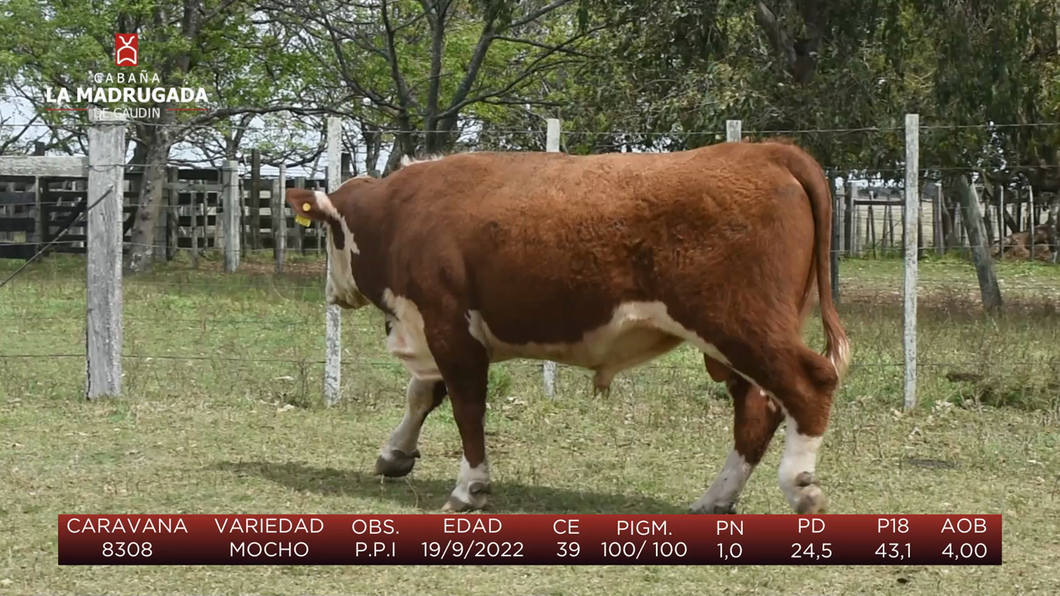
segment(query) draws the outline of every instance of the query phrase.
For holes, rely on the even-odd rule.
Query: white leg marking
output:
[[[785,444],[778,472],[779,485],[789,503],[797,513],[801,508],[811,504],[815,498],[821,497],[821,490],[815,485],[799,487],[798,477],[805,472],[811,475],[815,472],[817,453],[824,437],[812,437],[798,433],[795,421],[792,417],[786,415]]]
[[[450,511],[456,511],[473,508],[480,509],[484,507],[488,496],[484,491],[489,489],[490,483],[490,477],[488,463],[484,461],[476,467],[471,467],[466,459],[462,457],[457,480],[457,484],[443,510]]]
[[[735,504],[754,468],[734,448],[729,454],[721,470],[703,496],[690,506],[690,510],[696,513],[726,513],[733,512]]]
[[[413,378],[407,386],[406,399],[406,408],[403,418],[393,431],[381,450],[380,456],[387,460],[406,459],[417,449],[418,441],[424,419],[431,408],[433,400],[434,381],[425,381]]]

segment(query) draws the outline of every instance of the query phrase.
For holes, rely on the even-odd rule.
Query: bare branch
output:
[[[389,8],[387,0],[382,0],[381,5],[381,11],[386,37],[388,52],[388,61],[390,66],[391,74],[397,89],[399,106],[400,106],[401,115],[407,122],[410,104],[414,103],[408,92],[408,89],[403,76],[400,70],[397,60],[397,53],[394,28],[392,28],[389,16]]]
[[[524,17],[511,23],[505,30],[510,29],[514,29],[531,22],[573,1],[574,0],[554,0],[552,3],[545,6],[524,16]]]
[[[34,117],[16,134],[4,141],[0,146],[0,154],[6,153],[7,149],[19,141],[22,137],[36,122],[39,118],[39,115],[34,115]]]
[[[586,58],[599,58],[597,56],[574,50],[525,39],[505,36],[495,36],[495,41],[505,41],[511,43],[522,44],[566,54]]]
[[[492,16],[487,18],[481,34],[474,50],[464,78],[454,93],[448,109],[438,116],[443,117],[456,112],[467,103],[463,103],[476,79],[487,52],[495,34],[494,27],[494,19]]]
[[[454,96],[454,103],[438,117],[447,118],[455,117],[459,110],[468,105],[485,99],[497,97],[510,91],[531,76],[537,73],[560,64],[575,63],[571,61],[559,61],[542,66],[538,66],[545,60],[554,54],[560,52],[570,45],[585,37],[602,29],[602,26],[585,31],[585,32],[572,37],[560,44],[548,48],[528,65],[525,70],[507,85],[497,91],[487,92],[467,99],[466,95],[458,101]]]
[[[510,92],[533,75],[567,64],[573,64],[576,62],[569,60],[555,61],[541,65],[543,57],[535,61],[525,70],[502,88],[471,97],[443,112],[440,116],[448,118],[454,116],[464,107],[468,105],[504,95]]]

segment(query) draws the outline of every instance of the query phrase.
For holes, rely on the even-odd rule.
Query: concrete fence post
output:
[[[905,197],[904,220],[904,306],[903,310],[904,326],[904,406],[907,411],[916,405],[917,374],[916,331],[918,271],[918,253],[919,187],[918,180],[919,158],[919,114],[905,114],[905,176],[904,187]]]
[[[339,306],[325,304],[326,332],[326,351],[324,385],[324,397],[325,405],[330,407],[340,401],[341,363],[341,312]],[[341,184],[341,118],[329,116],[327,130],[327,193],[333,193]],[[325,251],[326,284],[331,284],[330,255]],[[331,241],[324,236],[331,233],[329,229],[320,239],[321,243]]]
[[[742,132],[742,120],[726,120],[726,142],[738,142],[741,140]]]
[[[122,361],[122,287],[125,138],[125,119],[122,114],[105,111],[90,111],[94,121],[88,132],[89,151],[86,202],[86,258],[86,366],[87,398],[116,397],[121,395]]]
[[[561,121],[556,118],[547,118],[546,141],[546,152],[560,152]],[[558,369],[557,362],[547,361],[543,365],[543,383],[546,394],[550,398],[555,398],[556,380]]]
[[[223,169],[223,213],[224,257],[224,268],[227,273],[235,272],[239,266],[240,258],[241,230],[241,217],[240,182],[238,174],[238,162],[234,160],[227,160]]]

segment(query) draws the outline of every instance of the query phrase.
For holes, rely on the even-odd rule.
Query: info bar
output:
[[[63,514],[58,516],[59,565],[332,565],[630,565],[1001,565],[1001,515],[918,514],[914,515],[748,515],[510,514],[447,515],[443,514],[360,515],[356,514],[298,515],[195,514],[170,515]]]

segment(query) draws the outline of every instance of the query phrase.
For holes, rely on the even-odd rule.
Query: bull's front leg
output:
[[[418,442],[422,427],[428,415],[443,402],[448,392],[443,381],[431,381],[412,378],[407,386],[406,397],[406,407],[404,416],[382,447],[375,465],[376,474],[393,478],[404,477],[410,473],[419,457]]]

